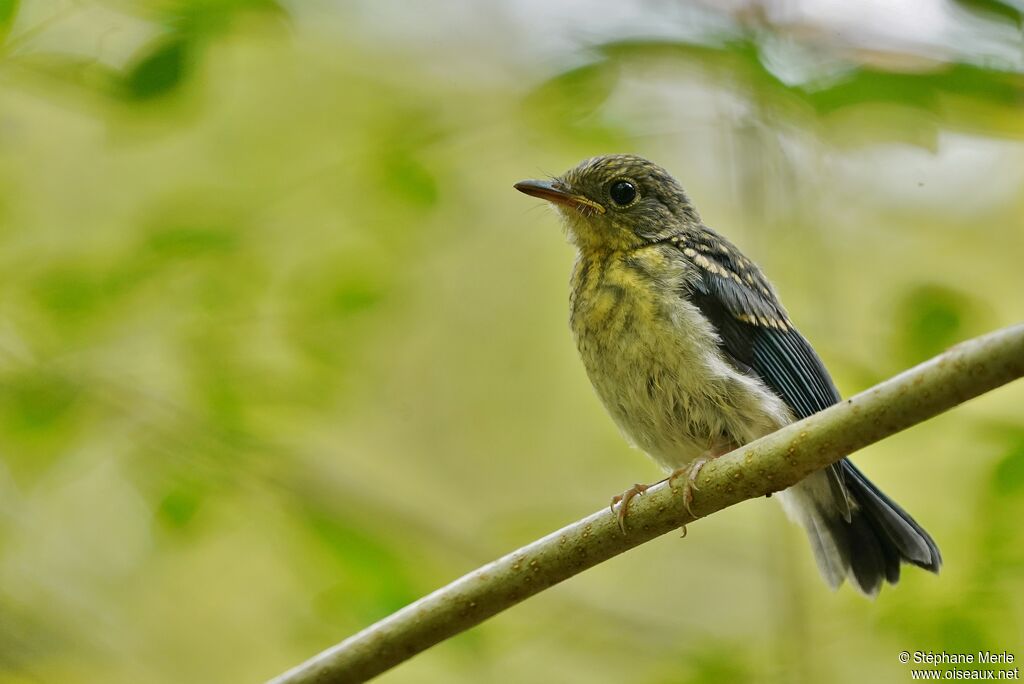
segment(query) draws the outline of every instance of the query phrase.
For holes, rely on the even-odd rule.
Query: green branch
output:
[[[681,486],[673,490],[663,483],[632,500],[624,536],[607,507],[463,576],[272,680],[272,684],[336,684],[365,681],[543,590],[634,547],[694,521],[683,502]],[[935,358],[813,416],[793,424],[708,463],[697,480],[692,509],[700,518],[742,501],[785,489],[813,472],[865,446],[881,440],[1024,375],[1024,325],[1013,326],[958,345]]]

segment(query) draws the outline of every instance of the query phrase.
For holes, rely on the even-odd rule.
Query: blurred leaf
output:
[[[99,279],[92,271],[81,266],[68,265],[57,267],[44,273],[38,280],[33,288],[37,301],[57,317],[72,319],[87,315],[96,309],[103,297],[103,289]]]
[[[410,203],[424,207],[431,207],[437,203],[439,195],[438,185],[434,176],[429,169],[412,154],[410,150],[402,149],[384,157],[383,162],[383,172],[386,184],[391,189]]]
[[[1024,438],[996,465],[992,481],[992,489],[998,496],[1019,496],[1024,493]]]
[[[1024,13],[1015,3],[1002,0],[953,0],[959,5],[971,11],[1004,20],[1007,20],[1020,26],[1024,20]]]
[[[942,647],[935,649],[955,653],[975,653],[986,648],[988,640],[988,632],[983,624],[979,624],[979,617],[972,615],[969,609],[969,602],[965,601],[965,605],[961,607],[948,608],[937,615],[933,626],[938,637],[933,643]]]
[[[367,333],[367,327],[374,319],[372,313],[386,301],[393,276],[392,265],[383,263],[373,255],[354,252],[332,257],[300,274],[291,287],[289,300],[293,302],[290,331],[293,342],[306,358],[331,365],[333,378],[341,379],[349,365],[358,362],[358,352]]]
[[[242,12],[256,12],[279,18],[287,18],[287,13],[283,6],[275,0],[185,0],[172,3],[166,17],[166,25],[173,30],[194,36],[218,34],[228,30],[233,19]]]
[[[896,346],[898,358],[902,364],[911,365],[938,354],[975,333],[984,326],[979,320],[984,311],[983,305],[966,294],[941,285],[920,285],[909,290],[896,304],[894,328],[897,332]]]
[[[187,187],[178,188],[161,196],[147,206],[140,217],[143,235],[142,241],[132,260],[145,262],[150,269],[161,266],[166,262],[214,257],[226,257],[243,252],[246,245],[243,239],[250,226],[251,208],[215,188],[191,184]]]
[[[608,99],[617,84],[614,70],[608,68],[609,64],[601,60],[560,73],[544,84],[534,93],[540,97],[545,97],[558,104],[560,112],[569,122],[576,122],[589,116]]]
[[[963,63],[950,65],[930,73],[894,73],[871,69],[858,69],[826,88],[801,90],[818,111],[825,114],[844,107],[870,103],[890,103],[929,111],[937,114],[941,101],[940,96],[953,95],[1007,107],[1019,107],[1024,101],[1024,75],[987,69]]]
[[[367,161],[375,170],[381,188],[388,190],[401,200],[403,205],[416,211],[434,207],[440,198],[439,184],[435,170],[428,163],[429,156],[427,148],[443,140],[446,134],[437,122],[435,114],[417,107],[399,108],[381,122],[376,144],[372,150],[372,155]],[[407,239],[407,231],[400,230],[402,240]]]
[[[38,682],[39,663],[54,659],[67,652],[74,640],[55,625],[50,615],[18,597],[0,596],[0,672],[9,682]]]
[[[7,65],[18,67],[36,77],[33,82],[40,92],[51,96],[55,94],[54,85],[70,86],[93,95],[111,96],[121,78],[118,72],[94,59],[85,58],[64,54],[31,52],[27,54],[4,58]]]
[[[142,55],[128,69],[123,80],[124,92],[129,99],[140,101],[148,100],[169,94],[180,86],[193,67],[194,47],[190,39],[183,34],[178,34],[160,39],[145,48]]]
[[[116,260],[110,265],[97,266],[90,264],[76,263],[73,257],[66,263],[57,264],[37,276],[31,290],[36,303],[59,325],[74,326],[89,322],[99,315],[110,313],[112,306],[121,302],[123,296],[130,294],[142,283],[154,275],[151,265],[133,257]]]
[[[332,612],[339,609],[349,612],[355,609],[369,621],[398,609],[417,598],[417,592],[407,575],[409,559],[370,534],[316,508],[310,507],[304,511],[308,527],[320,544],[343,570],[340,581],[334,589],[321,596],[320,605]]]
[[[205,498],[206,492],[204,487],[194,479],[188,482],[179,483],[164,495],[157,505],[156,512],[159,520],[171,529],[181,530],[190,524],[197,514]]]
[[[683,662],[674,663],[672,674],[655,679],[660,684],[718,684],[724,682],[739,684],[746,682],[754,682],[759,680],[745,655],[746,651],[742,644],[710,643],[701,647],[695,647],[688,651]]]
[[[63,376],[43,371],[29,371],[24,373],[4,378],[0,386],[0,400],[3,404],[8,428],[20,432],[44,432],[53,428],[68,415],[82,393],[81,388]]]
[[[0,0],[0,43],[5,38],[14,22],[17,14],[19,4],[19,0]]]
[[[234,435],[236,439],[243,440],[248,432],[247,410],[251,405],[251,382],[255,375],[245,367],[238,347],[244,343],[226,330],[202,330],[190,345],[192,386],[195,392],[194,398],[204,417],[228,435]]]
[[[982,499],[972,538],[976,551],[972,556],[976,587],[983,587],[990,614],[1007,611],[1004,591],[1012,591],[1024,571],[1024,540],[1019,522],[1024,516],[1024,432],[1018,426],[1009,450],[991,471],[987,495]],[[969,606],[976,609],[977,602]]]
[[[750,38],[742,37],[709,44],[688,42],[645,39],[634,39],[611,41],[600,46],[600,52],[605,58],[615,62],[637,58],[652,59],[669,58],[693,63],[703,69],[709,69],[735,80],[746,80],[751,86],[757,82],[785,87],[780,80],[762,65],[758,43]]]
[[[524,104],[531,119],[543,125],[553,126],[564,134],[589,140],[607,138],[612,132],[609,125],[598,116],[598,110],[613,93],[618,82],[617,72],[606,59],[599,60],[565,71],[546,81],[528,94]]]
[[[597,68],[606,59],[628,66],[646,66],[652,58],[681,60],[714,76],[717,82],[731,82],[756,101],[799,114],[793,105],[808,106],[822,116],[867,105],[893,105],[916,112],[915,126],[935,129],[940,118],[946,127],[985,132],[991,135],[1024,136],[1024,117],[1019,116],[1020,107],[1024,104],[1024,74],[965,63],[937,64],[932,71],[920,73],[893,72],[851,64],[849,69],[824,81],[785,83],[763,65],[759,43],[749,36],[717,43],[705,44],[657,40],[629,40],[608,42],[600,47],[603,58],[582,69]],[[984,117],[977,109],[964,111],[949,106],[950,101],[965,101],[996,109]],[[888,126],[866,127],[858,120],[864,134],[886,136]],[[935,135],[907,136],[910,142],[927,146]],[[923,111],[935,115],[926,120],[918,115]]]
[[[146,245],[149,251],[160,258],[173,259],[202,256],[207,254],[228,253],[234,251],[239,243],[239,237],[236,231],[222,228],[194,226],[181,226],[161,229],[149,236]]]
[[[383,294],[379,288],[365,281],[351,281],[339,284],[331,299],[331,307],[338,315],[346,315],[369,309],[376,305],[382,298]]]
[[[82,386],[61,374],[45,369],[35,368],[0,377],[0,410],[3,459],[16,475],[34,477],[46,472],[54,462],[67,452],[67,446],[75,437],[79,421],[75,420],[81,413],[75,410],[80,406],[85,393]]]

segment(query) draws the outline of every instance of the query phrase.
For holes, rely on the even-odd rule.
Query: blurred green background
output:
[[[213,0],[0,0],[0,682],[248,682],[265,680],[458,575],[606,504],[613,493],[661,474],[619,436],[589,386],[567,329],[567,280],[572,258],[552,212],[511,190],[516,179],[563,171],[585,157],[608,152],[639,152],[667,166],[687,187],[706,220],[762,264],[846,395],[855,393],[963,339],[1024,319],[1024,45],[1020,2],[994,0],[867,2],[457,2]],[[1024,658],[1024,385],[1004,388],[856,455],[858,464],[935,535],[947,562],[939,578],[912,570],[872,603],[847,587],[833,594],[819,578],[804,538],[772,502],[751,501],[613,560],[403,664],[381,682],[902,682],[910,679],[899,650],[1009,650]]]

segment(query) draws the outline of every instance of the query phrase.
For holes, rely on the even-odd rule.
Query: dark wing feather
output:
[[[701,276],[689,293],[689,300],[697,306],[718,331],[723,352],[736,367],[760,379],[784,401],[798,419],[811,415],[839,402],[841,397],[823,363],[806,339],[793,327],[770,285],[755,265],[741,256],[736,248],[718,236],[708,232],[701,232],[679,240],[677,244],[698,267]],[[838,502],[844,507],[844,517],[849,520],[848,500],[841,467],[834,465],[829,468],[830,480]]]

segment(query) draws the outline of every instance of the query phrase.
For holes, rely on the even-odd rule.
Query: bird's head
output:
[[[701,220],[679,183],[662,168],[639,156],[618,154],[590,158],[560,176],[549,180],[527,180],[516,183],[514,187],[524,193],[547,200],[558,209],[564,220],[571,240],[583,251],[627,250],[668,238]]]

